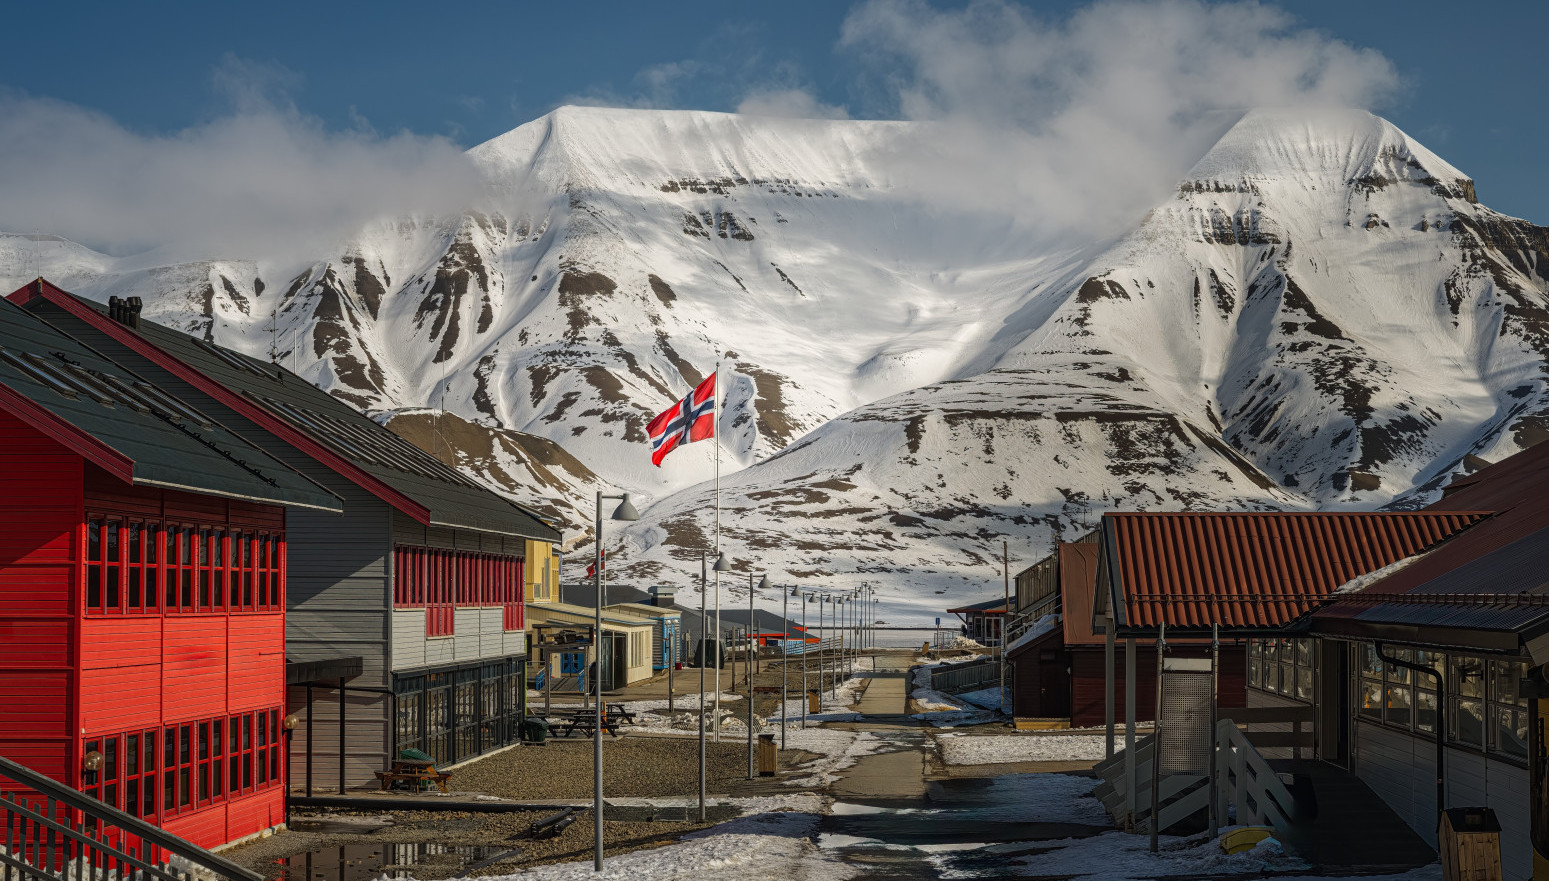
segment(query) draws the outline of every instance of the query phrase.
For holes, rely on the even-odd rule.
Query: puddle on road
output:
[[[495,846],[473,845],[469,846],[428,843],[383,843],[342,845],[294,855],[278,860],[279,872],[273,876],[280,881],[373,881],[381,877],[398,878],[434,876],[449,877],[507,854],[513,859],[519,856],[509,845]]]
[[[1096,781],[1091,778],[1051,774],[1025,774],[983,779],[954,779],[930,783],[923,797],[907,799],[876,799],[852,798],[836,803],[831,814],[823,818],[818,846],[862,871],[862,878],[884,881],[919,879],[1002,877],[1005,865],[1004,843],[1050,841],[1094,835],[1112,828],[1099,803],[1088,794]],[[1028,844],[1027,852],[1036,852],[1036,845]]]

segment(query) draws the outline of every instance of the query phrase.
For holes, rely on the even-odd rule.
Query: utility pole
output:
[[[1000,660],[1000,680],[999,701],[1000,707],[1004,709],[1007,703],[1006,682],[1007,664],[1006,647],[1008,632],[1007,626],[1010,620],[1009,559],[1008,541],[1003,539],[1003,560],[1004,600],[1000,626],[999,650]]]

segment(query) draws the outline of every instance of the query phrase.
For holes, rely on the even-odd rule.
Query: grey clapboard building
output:
[[[285,369],[140,318],[137,304],[113,303],[107,308],[74,296],[40,279],[11,294],[10,300],[182,397],[252,444],[344,499],[343,514],[296,510],[287,513],[288,555],[287,662],[288,704],[296,724],[290,746],[291,785],[326,790],[372,784],[400,748],[417,747],[446,765],[513,742],[525,701],[524,565],[530,547],[560,542],[559,531],[532,512],[482,487],[354,409]]]

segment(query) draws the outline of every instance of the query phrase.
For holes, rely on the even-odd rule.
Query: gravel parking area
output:
[[[513,799],[586,798],[592,797],[593,753],[591,738],[560,738],[542,747],[519,747],[453,770],[452,786],[458,791],[476,792]],[[698,752],[696,737],[604,737],[604,797],[660,797],[697,795]],[[746,740],[723,735],[721,743],[706,742],[707,793],[724,795],[746,781]]]
[[[271,878],[284,875],[292,881],[367,881],[402,871],[425,880],[451,877],[493,857],[500,861],[470,871],[475,876],[507,874],[537,864],[592,858],[593,824],[591,811],[579,813],[576,821],[554,839],[531,841],[525,836],[530,823],[556,811],[546,809],[504,814],[404,810],[372,815],[343,811],[321,812],[323,831],[288,831],[228,851],[224,855]],[[557,739],[542,747],[519,747],[454,769],[452,783],[460,801],[479,793],[513,799],[591,799],[593,750],[590,738]],[[607,797],[682,797],[697,795],[697,739],[692,737],[625,737],[604,739],[604,792]],[[605,819],[605,850],[609,855],[668,844],[702,825],[691,822],[624,822]],[[746,741],[727,735],[719,743],[707,742],[707,792],[724,795],[746,785]],[[351,828],[345,823],[376,818],[386,825]]]

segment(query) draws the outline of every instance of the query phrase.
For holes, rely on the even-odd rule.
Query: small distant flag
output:
[[[585,575],[586,578],[593,578],[597,572],[597,565],[595,562],[587,568]],[[605,549],[602,553],[603,564],[605,570],[606,562],[606,553]]]
[[[714,413],[716,390],[716,374],[712,373],[687,396],[654,418],[647,427],[652,446],[652,463],[659,467],[665,456],[680,445],[715,437]]]

